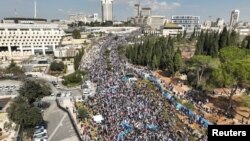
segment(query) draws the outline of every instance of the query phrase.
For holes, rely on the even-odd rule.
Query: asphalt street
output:
[[[48,128],[47,126],[48,136],[49,136],[48,141],[76,141],[78,140],[75,132],[68,116],[65,112],[58,108],[55,101],[51,100],[53,101],[48,101],[46,102],[50,102],[50,107],[46,110],[44,112],[44,118],[47,122],[48,120]]]

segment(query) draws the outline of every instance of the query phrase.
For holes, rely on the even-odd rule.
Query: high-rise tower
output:
[[[102,8],[102,22],[111,21],[113,21],[113,0],[101,0]]]
[[[234,27],[237,23],[239,21],[240,11],[238,10],[233,10],[231,13],[230,22],[229,26],[230,24],[230,29],[234,28]]]

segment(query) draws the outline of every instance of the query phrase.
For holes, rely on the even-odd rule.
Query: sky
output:
[[[250,21],[250,0],[114,0],[114,18],[117,20],[124,20],[135,15],[135,10],[133,5],[139,1],[140,1],[141,5],[147,7],[151,7],[153,11],[152,12],[153,15],[163,15],[170,19],[172,15],[190,15],[201,16],[201,21],[209,19],[215,20],[218,18],[222,18],[229,22],[230,14],[233,9],[239,9],[241,13],[240,14],[240,20],[245,21]],[[101,0],[37,0],[37,15],[39,18],[56,19],[68,19],[68,15],[78,12],[82,12],[90,14],[97,13],[101,16]],[[18,17],[34,17],[34,0],[0,0],[0,18],[2,19],[5,17],[14,17],[15,15]]]

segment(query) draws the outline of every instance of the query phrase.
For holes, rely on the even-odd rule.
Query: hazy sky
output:
[[[231,10],[235,9],[239,9],[241,11],[240,16],[240,20],[246,21],[250,21],[250,0],[140,0],[141,6],[142,5],[148,7],[150,6],[153,10],[153,15],[164,15],[169,18],[173,15],[181,14],[188,15],[194,15],[201,16],[202,20],[208,19],[209,15],[214,20],[219,17],[224,18],[227,22],[229,19]],[[37,0],[37,13],[38,17],[51,19],[55,18],[64,19],[68,19],[68,14],[77,12],[94,13],[99,13],[99,16],[101,16],[100,12],[101,10],[101,4],[100,0]],[[0,18],[11,17],[15,16],[15,10],[18,17],[33,17],[34,13],[34,0],[0,0]],[[139,1],[139,0],[114,0],[114,13],[115,19],[123,20],[135,15],[135,11],[133,5]]]

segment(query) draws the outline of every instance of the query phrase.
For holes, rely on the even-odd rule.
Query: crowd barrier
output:
[[[186,115],[192,119],[196,120],[202,126],[207,128],[209,126],[207,125],[212,125],[212,123],[201,116],[196,114],[196,113],[186,107],[180,103],[177,102],[174,98],[171,91],[164,88],[162,84],[161,85],[161,81],[154,76],[149,72],[150,73],[145,72],[141,69],[137,69],[133,68],[136,72],[139,75],[144,79],[148,80],[156,85],[156,86],[167,100],[172,103],[174,104],[175,108],[179,111],[183,112]]]

